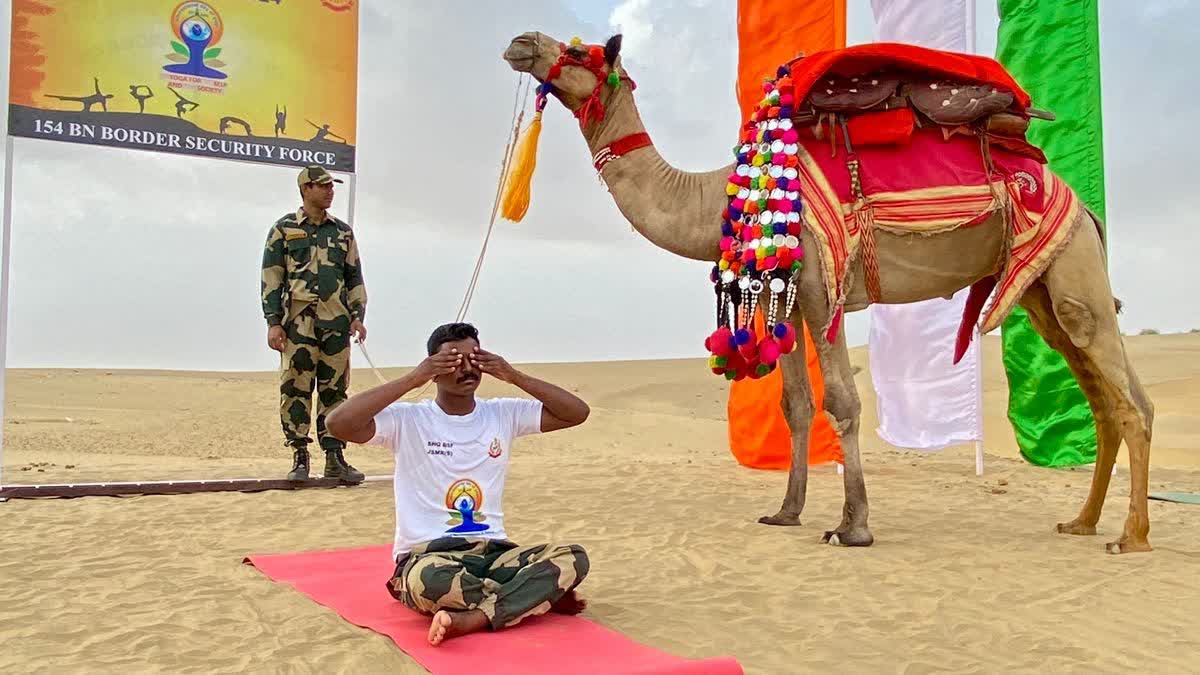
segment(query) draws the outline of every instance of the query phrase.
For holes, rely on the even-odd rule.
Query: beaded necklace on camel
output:
[[[786,67],[779,68],[776,79],[764,82],[764,96],[743,128],[740,145],[733,149],[737,164],[726,185],[730,203],[722,215],[721,255],[710,275],[717,297],[717,329],[705,340],[711,371],[730,380],[755,379],[768,375],[776,368],[780,357],[795,350],[797,335],[790,318],[795,302],[797,278],[802,267],[802,205],[798,175],[798,132],[793,128],[794,88]],[[756,335],[754,321],[761,293],[769,293],[765,321],[766,335]]]

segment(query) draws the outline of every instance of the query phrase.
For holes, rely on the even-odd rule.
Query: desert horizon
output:
[[[510,535],[521,541],[576,542],[588,549],[593,569],[579,590],[591,603],[583,616],[653,647],[684,657],[735,656],[747,673],[787,672],[801,659],[810,670],[840,670],[852,648],[855,670],[997,669],[1027,671],[1149,668],[1172,673],[1190,669],[1200,638],[1152,626],[1186,625],[1194,589],[1186,583],[1200,554],[1200,513],[1194,505],[1150,501],[1152,553],[1114,557],[1104,554],[1104,543],[1119,536],[1129,492],[1127,453],[1122,448],[1096,537],[1056,535],[1053,524],[1074,518],[1091,482],[1091,467],[1039,468],[1020,459],[1005,414],[1007,392],[997,336],[983,338],[985,474],[975,476],[972,445],[925,453],[892,448],[875,436],[875,402],[865,348],[850,352],[863,405],[860,439],[876,545],[863,550],[820,545],[820,535],[840,519],[843,480],[830,465],[812,467],[801,527],[772,529],[755,521],[779,508],[787,474],[739,467],[727,446],[727,384],[697,359],[517,365],[572,390],[592,405],[592,416],[580,427],[517,442],[504,501]],[[313,671],[425,672],[388,639],[352,625],[318,604],[240,563],[245,556],[388,544],[394,527],[391,483],[383,480],[348,488],[242,493],[20,500],[0,504],[1,670],[52,664],[59,673],[119,668],[271,669],[301,653]],[[15,369],[7,373],[3,480],[5,484],[283,477],[291,463],[278,426],[276,373]],[[1156,408],[1150,491],[1200,491],[1200,335],[1130,336],[1127,348]],[[390,455],[351,444],[346,457],[368,476],[392,474]],[[350,391],[360,391],[378,382],[356,350]],[[480,396],[521,394],[485,377]],[[1139,629],[1114,632],[1110,618],[1119,616]],[[386,378],[406,368],[384,368]]]
[[[151,418],[175,412],[188,419],[192,439],[206,427],[222,428],[221,416],[250,407],[257,412],[244,418],[251,443],[236,453],[218,452],[221,457],[267,457],[286,454],[275,416],[277,372],[262,370],[125,369],[100,368],[8,368],[4,446],[6,484],[15,480],[9,466],[14,453],[71,453],[71,437],[92,437],[104,432],[122,411],[136,411]],[[703,357],[680,357],[667,359],[623,359],[564,362],[557,361],[513,363],[535,375],[570,384],[582,397],[598,396],[602,407],[644,406],[691,414],[722,424],[726,414],[728,382],[708,371]],[[1192,440],[1200,430],[1200,421],[1175,400],[1185,382],[1200,377],[1200,366],[1188,364],[1188,357],[1200,357],[1200,333],[1128,335],[1125,342],[1157,408],[1152,464],[1165,467],[1200,467],[1200,444]],[[988,456],[1019,458],[1016,442],[1006,416],[1007,382],[1001,359],[1000,337],[988,334],[982,338],[983,383],[985,408],[984,443]],[[863,408],[860,436],[864,449],[875,446],[901,452],[875,435],[877,420],[867,347],[861,346],[849,349]],[[144,455],[169,463],[172,455],[194,456],[203,454],[177,448],[168,453],[149,446],[170,440],[144,436],[141,447],[125,429],[118,434],[121,452],[89,440],[87,447],[98,454]],[[696,400],[669,404],[663,398],[622,401],[617,390],[625,382],[636,392],[676,385],[697,391]],[[352,358],[351,393],[378,385],[378,377],[355,346]],[[196,385],[226,388],[231,398],[205,408],[211,398],[188,389]],[[524,395],[510,387],[485,379],[478,395]],[[413,365],[380,366],[378,374],[389,380],[409,371]],[[409,393],[407,401],[430,393],[427,389]],[[164,420],[146,419],[150,428],[160,428]],[[934,452],[954,452],[967,446]]]

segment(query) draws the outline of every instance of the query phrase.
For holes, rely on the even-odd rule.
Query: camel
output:
[[[565,44],[540,32],[528,32],[514,38],[501,57],[515,70],[552,86],[549,93],[580,120],[580,128],[601,177],[623,217],[650,243],[684,258],[711,262],[721,258],[722,212],[728,205],[726,188],[734,163],[709,172],[685,172],[670,165],[649,142],[631,146],[625,139],[647,138],[620,55],[621,37],[615,34],[603,47],[603,67],[581,67],[589,52],[576,41]],[[1095,215],[1081,208],[1071,226],[1074,233],[1051,263],[1019,298],[1037,332],[1067,360],[1091,406],[1098,434],[1097,458],[1088,496],[1075,520],[1057,525],[1059,534],[1095,535],[1117,451],[1123,439],[1130,452],[1131,492],[1128,514],[1120,538],[1105,547],[1112,554],[1149,551],[1148,476],[1153,408],[1127,356],[1116,318],[1119,307],[1110,287],[1101,223]],[[950,296],[995,273],[996,262],[1003,251],[1009,223],[997,212],[977,226],[921,236],[876,231],[874,243],[880,276],[886,278],[878,303],[906,303]],[[815,339],[825,385],[824,412],[839,433],[844,455],[844,503],[841,523],[821,536],[822,543],[838,546],[870,546],[875,540],[868,524],[868,501],[860,455],[860,405],[843,330],[831,341]],[[808,441],[814,406],[805,365],[804,340],[797,340],[797,346],[778,360],[785,386],[781,406],[791,431],[792,457],[784,498],[777,513],[758,519],[761,524],[798,527],[806,496]],[[796,303],[790,315],[794,325],[828,326],[834,313],[823,285],[819,259],[798,271]],[[844,312],[859,311],[871,305],[861,258],[852,261]],[[799,240],[806,251],[818,250],[812,234],[807,228]]]

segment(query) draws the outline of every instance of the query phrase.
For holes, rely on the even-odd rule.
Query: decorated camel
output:
[[[800,320],[812,329],[825,384],[824,411],[841,437],[845,463],[843,519],[821,541],[846,547],[873,544],[859,445],[860,406],[841,323],[844,314],[876,303],[905,303],[950,296],[970,286],[956,357],[960,357],[989,296],[993,299],[979,329],[989,333],[1018,302],[1046,342],[1065,357],[1089,401],[1098,431],[1097,459],[1088,496],[1077,518],[1056,527],[1061,534],[1094,535],[1122,438],[1130,451],[1131,498],[1122,536],[1106,546],[1110,553],[1149,551],[1148,471],[1153,409],[1125,352],[1109,280],[1101,223],[1045,165],[1044,154],[1023,139],[1030,116],[1047,116],[1030,107],[1028,97],[995,61],[899,45],[881,45],[816,54],[781,65],[734,149],[736,162],[708,173],[676,170],[659,155],[645,131],[634,103],[635,84],[621,66],[619,34],[602,45],[564,43],[536,31],[515,37],[502,56],[515,69],[539,80],[538,123],[547,95],[558,99],[578,120],[596,168],[621,213],[650,243],[685,258],[714,262],[711,279],[717,299],[717,328],[707,339],[712,370],[730,379],[757,377],[782,367],[784,390],[782,407],[792,435],[792,459],[781,509],[759,523],[796,527],[805,503],[809,430],[814,409],[802,341],[795,336]]]

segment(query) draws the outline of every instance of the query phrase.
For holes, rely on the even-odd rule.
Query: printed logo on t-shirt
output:
[[[488,530],[489,526],[483,522],[487,518],[479,512],[482,508],[484,496],[481,487],[474,481],[470,479],[459,479],[450,486],[447,492],[445,501],[451,517],[447,524],[452,526],[446,533],[476,533]]]
[[[431,456],[440,456],[453,457],[453,443],[446,441],[429,440],[426,444],[426,453]]]
[[[498,458],[502,454],[503,450],[499,438],[494,438],[489,448],[488,453],[489,457],[494,458]]]

